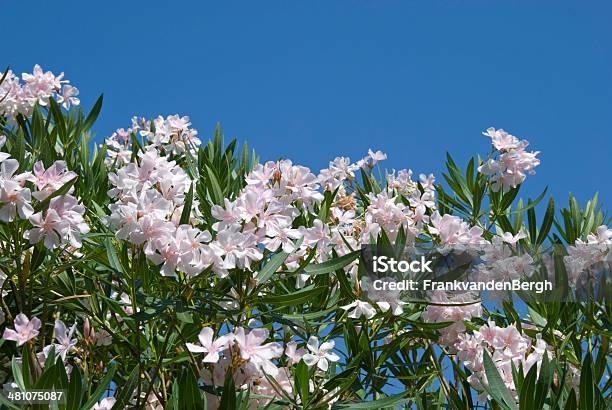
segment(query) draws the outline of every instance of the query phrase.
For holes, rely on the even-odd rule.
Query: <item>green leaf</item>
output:
[[[589,410],[595,408],[594,391],[594,383],[591,362],[592,364],[591,352],[587,351],[582,365],[580,379],[580,387],[579,385],[580,393],[579,408],[582,410]]]
[[[226,373],[224,383],[222,396],[219,405],[219,410],[232,410],[236,409],[236,390],[234,384],[233,377],[233,373],[230,368]]]
[[[355,402],[347,402],[334,405],[331,409],[382,409],[386,407],[397,406],[407,401],[410,397],[405,393],[401,393],[399,394],[371,401]]]
[[[257,282],[261,285],[265,284],[274,273],[280,268],[287,258],[290,255],[284,252],[279,252],[271,257],[261,270],[259,272],[256,277]]]
[[[80,404],[83,398],[85,391],[83,385],[82,374],[81,369],[77,366],[73,366],[71,374],[70,381],[68,388],[66,406],[66,410],[77,410],[80,408]]]
[[[111,239],[107,238],[104,242],[109,263],[111,268],[119,272],[123,273],[124,271],[121,263],[120,262],[117,254]]]
[[[294,382],[296,387],[302,403],[306,405],[309,399],[309,383],[310,379],[308,367],[302,359],[295,368],[294,375]]]
[[[35,212],[39,212],[43,210],[48,208],[49,203],[52,199],[60,196],[66,194],[75,183],[79,176],[73,178],[64,184],[61,188],[54,192],[49,196],[45,199],[37,204],[34,208]]]
[[[538,410],[544,408],[545,400],[550,390],[550,386],[553,379],[554,372],[549,362],[548,355],[545,350],[540,369],[540,374],[536,384],[535,397],[532,403],[534,409]],[[536,363],[531,367],[537,368]]]
[[[15,410],[19,410],[23,407],[19,407],[15,405],[6,398],[5,398],[4,394],[6,394],[3,392],[1,393],[0,394],[0,404],[3,406],[7,406],[5,407],[11,409]]]
[[[139,381],[140,368],[137,364],[133,369],[128,378],[126,383],[120,386],[120,390],[119,395],[116,395],[116,401],[112,408],[117,410],[127,408],[128,403],[134,392],[136,388]]]
[[[553,198],[550,198],[548,205],[541,228],[536,241],[536,244],[540,245],[544,242],[553,224],[555,207],[554,206],[554,202]]]
[[[519,391],[519,398],[520,408],[530,408],[531,403],[534,403],[536,386],[537,374],[537,366],[533,365],[525,377]]]
[[[196,377],[191,367],[189,367],[184,369],[179,382],[179,396],[181,408],[188,409],[200,409],[204,408],[204,404],[200,390],[198,386]]]
[[[107,372],[101,381],[97,388],[82,407],[82,408],[86,409],[90,409],[97,403],[108,388],[116,371],[117,365],[113,364]]]
[[[260,300],[262,303],[275,305],[288,306],[293,305],[302,304],[323,293],[328,289],[324,287],[319,287],[315,288],[311,285],[295,292],[282,295],[276,295],[272,294],[261,298]]]
[[[185,198],[184,205],[183,203],[183,208],[180,219],[180,224],[187,224],[189,223],[192,207],[194,191],[194,187],[192,183],[190,187],[190,188]]]
[[[495,401],[506,409],[518,410],[515,400],[503,381],[495,365],[487,351],[483,351],[483,357],[485,372],[489,384],[488,391]]]
[[[367,193],[371,193],[372,191],[372,185],[369,177],[363,168],[360,168],[361,175],[363,184],[364,191]]]
[[[211,189],[211,195],[214,203],[218,205],[224,205],[224,195],[217,176],[210,166],[206,165],[205,166],[207,179]]]
[[[84,123],[83,122],[82,132],[88,130],[93,125],[97,118],[101,110],[103,102],[103,93],[97,100],[92,109],[88,115]]]
[[[565,410],[574,410],[578,409],[576,394],[574,389],[571,389],[568,397],[566,401]]]
[[[17,361],[17,357],[13,357],[11,365],[12,365],[12,370],[14,381],[22,391],[26,391],[26,386],[24,382],[24,380],[22,368]]]
[[[304,268],[304,272],[310,275],[317,275],[324,274],[336,271],[344,267],[359,257],[360,251],[358,250],[345,255],[341,257],[334,258],[319,264],[310,265]]]

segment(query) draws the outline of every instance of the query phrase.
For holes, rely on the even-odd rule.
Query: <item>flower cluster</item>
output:
[[[30,116],[36,104],[43,106],[48,106],[50,98],[55,98],[58,103],[62,105],[67,109],[71,106],[79,105],[80,101],[78,97],[80,91],[75,87],[70,85],[69,81],[64,79],[64,72],[57,76],[49,71],[45,72],[39,65],[35,65],[32,73],[23,73],[21,79],[23,83],[10,69],[6,74],[4,81],[0,83],[0,114],[8,117],[13,120],[20,114],[26,117]]]
[[[425,322],[432,323],[454,322],[452,324],[439,330],[441,335],[440,343],[446,345],[452,346],[461,334],[465,333],[466,329],[463,321],[468,321],[474,318],[481,317],[483,313],[481,303],[477,299],[475,295],[469,292],[452,294],[442,291],[436,291],[431,294],[429,298],[431,302],[422,313],[421,317]]]
[[[530,337],[523,335],[513,324],[506,327],[498,327],[494,322],[490,321],[472,334],[461,334],[454,346],[458,357],[467,369],[473,373],[467,378],[471,385],[483,395],[485,391],[483,384],[487,386],[488,382],[485,370],[483,357],[485,351],[489,354],[507,388],[516,395],[516,387],[514,383],[512,368],[519,369],[521,366],[525,375],[536,364],[538,373],[545,353],[550,360],[553,356],[553,352],[546,342],[538,336],[534,342]]]
[[[288,342],[285,348],[278,342],[265,342],[269,337],[269,331],[264,328],[258,328],[247,330],[241,327],[235,328],[233,332],[227,333],[215,338],[213,328],[205,327],[199,332],[197,344],[187,343],[188,350],[196,355],[205,354],[201,361],[205,366],[200,375],[204,383],[220,387],[224,384],[226,373],[231,369],[236,387],[240,389],[251,388],[251,392],[268,396],[270,400],[261,400],[256,403],[263,406],[269,403],[272,398],[280,396],[276,387],[270,384],[265,375],[273,377],[282,388],[285,394],[293,394],[293,381],[289,377],[290,373],[289,368],[303,360],[307,366],[311,367],[315,366],[321,372],[327,372],[330,362],[337,362],[341,358],[333,352],[335,345],[333,340],[319,344],[319,339],[313,335],[309,338],[305,348],[298,348],[296,341]],[[209,408],[216,408],[219,404],[216,396],[208,395]],[[274,360],[279,361],[283,355],[283,350],[287,359],[287,367],[278,367]]]
[[[564,257],[564,264],[567,270],[568,276],[574,285],[584,285],[593,279],[590,275],[591,268],[596,266],[601,263],[606,263],[609,265],[604,268],[609,272],[612,267],[612,261],[610,261],[612,244],[612,229],[607,227],[606,224],[598,227],[594,233],[588,235],[585,242],[581,239],[577,239],[574,245],[567,248],[568,255]],[[554,272],[554,267],[549,270]],[[584,274],[589,272],[589,275]]]
[[[478,245],[486,243],[482,236],[483,232],[482,228],[475,226],[471,226],[459,217],[454,215],[447,214],[441,215],[436,211],[431,217],[431,223],[429,227],[429,232],[437,237],[443,247],[447,245],[451,249],[455,249],[459,246],[464,245]]]
[[[105,139],[107,150],[106,164],[110,167],[123,166],[130,163],[132,155],[131,145],[133,138],[141,137],[148,145],[158,148],[159,152],[178,157],[184,156],[188,150],[195,157],[197,149],[201,143],[197,130],[191,127],[191,123],[188,116],[171,115],[166,117],[159,116],[153,120],[148,120],[144,118],[132,117],[130,128],[118,128],[111,136]]]
[[[34,163],[33,172],[16,173],[20,166],[19,162],[5,153],[1,153],[0,158],[0,220],[4,222],[12,222],[17,217],[29,220],[33,228],[26,232],[25,237],[33,244],[43,241],[45,246],[49,249],[54,249],[67,244],[75,248],[81,247],[81,235],[89,232],[89,227],[83,218],[85,209],[72,194],[73,187],[65,194],[51,198],[46,209],[36,212],[32,204],[32,198],[38,201],[44,201],[67,183],[77,177],[75,173],[67,170],[65,161],[57,161],[46,169],[41,161]],[[28,181],[33,184],[34,192],[27,186]],[[5,144],[4,136],[0,143],[0,148]]]
[[[116,201],[109,206],[111,213],[108,219],[110,226],[116,230],[116,237],[142,247],[146,256],[155,264],[162,264],[161,273],[166,276],[174,276],[177,270],[190,275],[196,275],[206,268],[219,262],[208,243],[211,239],[210,233],[194,227],[188,223],[181,223],[181,219],[185,197],[193,183],[182,168],[165,156],[161,156],[157,148],[149,145],[146,150],[139,153],[138,161],[131,162],[114,173],[109,173],[109,180],[114,187],[107,194]],[[197,200],[189,214],[190,218],[197,218]]]
[[[533,175],[535,173],[534,169],[540,164],[540,160],[536,158],[539,152],[528,152],[524,150],[529,144],[527,140],[521,140],[501,129],[488,128],[483,134],[491,138],[493,146],[499,153],[499,159],[490,159],[478,168],[479,171],[486,175],[491,176],[492,188],[495,191],[501,191],[505,193],[523,183],[526,177],[526,173]]]

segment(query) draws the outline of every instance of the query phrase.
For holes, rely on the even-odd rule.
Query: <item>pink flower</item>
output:
[[[315,219],[313,223],[313,227],[311,228],[300,227],[300,232],[304,237],[303,244],[308,246],[315,245],[319,249],[324,249],[330,241],[330,228],[319,219]]]
[[[52,250],[60,246],[62,242],[62,238],[68,228],[68,222],[62,219],[54,209],[48,209],[44,217],[42,211],[31,216],[30,215],[29,221],[35,227],[25,233],[31,244],[34,244],[44,240],[45,247]]]
[[[495,337],[491,346],[498,350],[509,349],[511,353],[524,352],[527,348],[527,342],[525,338],[519,332],[513,324],[505,328],[499,328]]]
[[[270,359],[281,357],[283,350],[279,343],[274,342],[263,344],[268,337],[269,333],[267,329],[254,329],[247,334],[243,328],[239,327],[234,332],[234,339],[240,351],[240,355],[242,359],[247,360],[254,364],[257,368],[274,377],[278,374],[278,369]]]
[[[226,228],[236,224],[240,224],[241,221],[240,210],[235,203],[230,201],[225,197],[224,202],[225,208],[218,205],[214,205],[211,210],[211,215],[221,222],[213,223],[212,228],[216,231],[220,231],[226,229]]]
[[[53,344],[46,346],[43,351],[46,358],[52,347],[55,347],[55,353],[58,354],[63,358],[61,359],[65,361],[67,353],[77,344],[77,340],[72,338],[73,335],[76,329],[76,323],[68,330],[65,325],[61,320],[56,320],[54,327],[54,335],[55,339],[58,343]]]
[[[291,341],[286,344],[285,354],[288,358],[288,364],[291,365],[298,363],[307,352],[307,350],[303,348],[297,348],[297,342]]]
[[[492,126],[482,133],[482,134],[491,138],[494,146],[497,150],[501,151],[513,149],[516,149],[520,147],[520,140],[516,137],[508,133],[502,129],[496,130]]]
[[[6,340],[16,341],[19,347],[28,341],[35,338],[39,333],[41,326],[41,321],[37,317],[33,317],[30,321],[25,314],[21,313],[15,317],[14,322],[15,329],[5,329],[4,333],[2,337]]]
[[[42,201],[69,181],[76,177],[76,173],[67,170],[65,161],[56,161],[50,167],[45,170],[42,161],[39,161],[34,164],[33,171],[33,175],[30,179],[37,187],[38,191],[33,193],[32,196],[37,200]]]

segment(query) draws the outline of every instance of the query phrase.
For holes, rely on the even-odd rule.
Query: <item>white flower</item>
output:
[[[310,353],[306,353],[302,358],[306,364],[310,367],[314,366],[316,364],[321,371],[327,371],[329,365],[328,361],[336,362],[340,359],[335,353],[331,352],[335,345],[334,340],[325,342],[320,345],[317,337],[311,336],[308,341],[307,346]]]
[[[376,313],[376,311],[368,302],[357,300],[352,303],[348,305],[340,307],[347,311],[351,310],[348,315],[348,317],[353,318],[359,318],[363,316],[367,319],[371,319]]]
[[[115,404],[116,400],[114,397],[106,397],[94,405],[91,409],[92,410],[111,410]]]
[[[34,213],[34,210],[30,203],[31,201],[31,194],[29,188],[22,187],[18,182],[11,180],[7,180],[2,183],[2,187],[0,189],[0,203],[4,205],[0,209],[0,220],[7,222],[13,221],[18,213],[22,219],[26,219]]]
[[[512,245],[516,244],[519,240],[524,238],[528,236],[525,233],[521,231],[515,235],[509,232],[505,232],[500,235],[502,240],[507,243],[511,245]]]
[[[204,363],[217,363],[219,360],[219,353],[227,349],[229,343],[234,336],[230,334],[222,336],[213,341],[214,332],[213,329],[209,327],[204,327],[198,336],[200,345],[189,343],[186,344],[189,351],[197,353],[207,353],[203,360]]]
[[[80,99],[76,97],[79,95],[79,90],[75,87],[65,83],[62,87],[61,94],[58,94],[57,99],[58,103],[62,104],[65,109],[69,109],[73,105],[75,106],[80,104]]]

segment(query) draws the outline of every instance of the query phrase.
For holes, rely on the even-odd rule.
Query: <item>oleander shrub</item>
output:
[[[436,290],[428,300],[412,300],[399,290],[378,290],[367,276],[362,246],[378,245],[400,250],[410,248],[447,249],[485,247],[485,256],[477,274],[499,280],[537,275],[543,266],[554,267],[556,285],[576,290],[586,268],[606,263],[612,232],[596,196],[584,206],[570,196],[568,208],[561,208],[544,192],[538,198],[520,200],[520,187],[539,165],[538,153],[528,150],[528,142],[491,127],[473,145],[486,154],[460,167],[449,154],[442,179],[404,169],[388,171],[380,167],[387,155],[372,151],[357,162],[340,156],[318,173],[287,159],[263,162],[245,145],[225,141],[218,126],[210,136],[196,132],[187,116],[133,118],[129,128],[121,128],[104,140],[93,138],[96,118],[102,109],[102,96],[88,112],[80,107],[77,89],[62,77],[35,67],[33,73],[17,76],[7,69],[0,84],[0,281],[2,297],[0,320],[0,378],[5,390],[55,389],[66,392],[66,400],[53,406],[70,409],[144,408],[148,409],[403,408],[582,409],[607,408],[611,399],[609,274],[601,282],[602,297],[541,300],[519,292],[512,299],[473,300],[470,292],[458,295]],[[550,247],[560,247],[562,254],[539,258]],[[0,400],[3,408],[19,408],[4,394]]]

